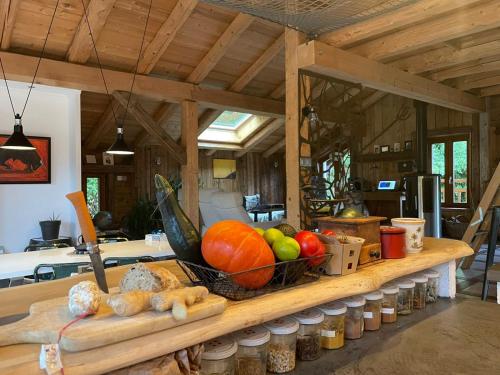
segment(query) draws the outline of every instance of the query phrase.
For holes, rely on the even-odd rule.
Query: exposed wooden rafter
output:
[[[153,39],[152,39],[144,50],[138,65],[138,72],[144,74],[149,74],[167,49],[196,6],[198,2],[197,0],[178,0],[172,11],[166,20],[162,25]]]
[[[274,154],[276,152],[280,150],[284,147],[285,147],[285,139],[283,139],[278,142],[265,151],[262,155],[265,158],[267,158]]]
[[[224,55],[231,46],[238,40],[241,35],[251,24],[254,18],[248,14],[239,13],[223,33],[197,66],[188,77],[186,81],[193,83],[201,83]]]
[[[68,61],[78,63],[86,63],[93,51],[93,45],[91,36],[89,30],[89,23],[95,43],[97,43],[99,36],[116,1],[117,0],[91,0],[86,7],[87,11],[87,16],[83,14],[76,32],[67,53],[66,57]]]
[[[278,99],[282,98],[285,94],[286,87],[285,86],[285,81],[284,81],[278,85],[269,95],[269,97],[274,99]]]
[[[462,77],[475,74],[485,73],[499,71],[500,69],[500,55],[490,58],[477,60],[468,64],[448,69],[443,70],[435,73],[430,76],[430,78],[436,81],[442,81],[453,78]]]
[[[186,164],[186,151],[174,141],[155,121],[144,109],[140,104],[136,103],[136,104],[128,107],[128,112],[148,133],[150,135],[158,141],[168,150],[169,154],[182,165]],[[114,91],[112,95],[123,108],[127,108],[127,102],[128,98],[122,93]]]
[[[500,95],[500,85],[495,85],[497,86],[493,86],[482,89],[481,90],[480,92],[481,96],[489,96]]]
[[[366,40],[370,40],[375,38],[402,28],[408,27],[459,9],[464,7],[483,2],[482,0],[421,0],[413,4],[401,8],[392,12],[379,16],[321,35],[319,39],[324,42],[333,46],[346,48],[362,42]]]
[[[363,100],[361,105],[362,109],[363,110],[364,110],[370,107],[386,96],[389,93],[382,91],[377,91],[371,95]]]
[[[155,122],[156,122],[158,127],[164,128],[166,122],[171,116],[175,111],[177,107],[176,105],[172,103],[164,102],[152,117]],[[141,144],[148,138],[149,134],[146,130],[142,130],[136,137],[134,144],[134,148]]]
[[[483,88],[493,86],[500,85],[500,71],[495,75],[490,75],[484,76],[480,74],[480,75],[467,76],[457,80],[456,87],[462,90],[469,90],[479,88]]]
[[[259,128],[259,131],[247,141],[243,144],[243,150],[236,153],[235,156],[236,158],[240,158],[259,144],[260,142],[273,133],[284,125],[284,119],[271,119]]]
[[[353,47],[349,49],[349,51],[373,60],[384,61],[397,58],[436,44],[444,42],[464,36],[500,27],[500,3],[495,1],[479,1],[477,5],[473,7],[464,9],[458,15],[455,13],[448,13],[423,23],[414,25],[394,33],[388,34]]]
[[[484,101],[475,96],[416,75],[411,74],[381,63],[339,49],[318,41],[313,41],[302,45],[298,48],[299,62],[299,68],[320,74],[360,84],[367,87],[431,103],[453,109],[468,112],[483,112],[485,108]]]
[[[0,31],[1,49],[6,50],[10,48],[12,34],[19,4],[20,4],[21,0],[1,0],[0,9]]]
[[[198,142],[198,148],[201,149],[215,150],[238,151],[243,150],[243,148],[241,145],[232,143],[221,143],[215,142],[201,141],[203,142]]]
[[[116,127],[115,116],[119,116],[123,111],[122,107],[116,101],[112,99],[103,113],[97,122],[92,128],[87,137],[83,143],[83,148],[88,151],[95,150],[99,143],[106,134]]]
[[[226,109],[274,117],[284,117],[284,103],[275,100],[246,95],[223,90],[201,87],[192,84],[143,75],[137,75],[134,87],[134,94],[157,100],[179,103],[183,100],[191,100],[196,101],[201,105],[213,108]],[[60,87],[70,88],[99,93],[106,93],[100,73],[98,68],[48,59],[43,59],[38,72],[36,83]],[[33,68],[36,64],[37,58],[23,55],[4,52],[0,52],[6,72],[10,79],[25,82],[31,82],[33,75]],[[129,85],[132,79],[132,73],[103,69],[107,84],[110,91],[126,91],[130,89]]]

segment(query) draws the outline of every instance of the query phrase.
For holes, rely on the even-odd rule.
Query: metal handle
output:
[[[450,174],[448,181],[448,184],[451,185],[453,184],[453,178]]]

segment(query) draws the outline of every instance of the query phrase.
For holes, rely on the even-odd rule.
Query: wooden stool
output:
[[[493,264],[497,241],[500,224],[500,206],[496,206],[491,209],[493,210],[490,230],[489,237],[486,261],[485,267],[485,271],[483,283],[482,300],[486,300],[488,295],[488,287],[490,281],[497,282],[497,303],[500,303],[500,299],[499,295],[500,289],[500,264],[494,265]]]

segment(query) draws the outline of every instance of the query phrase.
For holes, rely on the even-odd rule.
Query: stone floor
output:
[[[478,298],[459,296],[455,301],[443,300],[407,317],[399,317],[397,324],[384,325],[378,332],[366,332],[362,339],[348,341],[342,350],[324,351],[321,358],[312,362],[299,362],[295,371],[290,374],[297,375],[447,375],[500,375],[500,306],[490,302],[481,302]]]

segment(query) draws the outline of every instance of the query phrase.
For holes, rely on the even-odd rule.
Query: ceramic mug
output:
[[[406,252],[411,254],[420,252],[423,248],[423,243],[424,231],[425,219],[415,218],[392,218],[391,221],[393,226],[405,228],[406,230],[405,242],[406,246]]]

